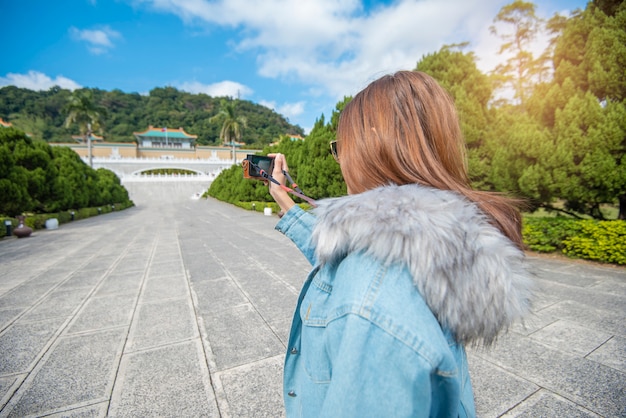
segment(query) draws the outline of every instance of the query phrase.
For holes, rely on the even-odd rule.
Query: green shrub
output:
[[[272,213],[276,213],[280,211],[280,207],[274,202],[261,202],[258,201],[254,202],[234,202],[233,204],[244,209],[249,210],[254,210],[258,212],[263,212],[265,208],[272,208]]]
[[[10,220],[12,229],[14,229],[18,224],[17,219],[8,217],[4,217],[0,216],[0,223],[1,221],[0,227],[2,228],[0,232],[0,237],[2,237],[6,236],[6,228],[5,221]]]
[[[29,216],[24,219],[24,225],[29,227],[33,229],[37,229],[35,225],[37,223],[34,217],[30,216]]]
[[[526,217],[525,216],[522,229],[524,243],[533,251],[548,253],[563,249],[563,241],[568,237],[576,233],[580,228],[575,219],[567,218],[560,218],[548,217],[544,218]]]
[[[129,200],[124,202],[113,205],[105,205],[97,207],[84,208],[80,209],[70,209],[66,211],[62,211],[57,213],[33,214],[26,216],[24,221],[25,225],[35,230],[45,228],[45,224],[48,219],[56,218],[60,224],[67,223],[72,221],[72,213],[74,213],[74,220],[84,219],[101,214],[109,213],[113,211],[119,211],[134,206],[133,202]],[[18,222],[16,218],[6,217],[0,217],[0,221],[2,222],[2,231],[0,231],[0,238],[6,236],[6,230],[4,224],[4,220],[10,220],[12,224],[13,229],[18,226]]]
[[[580,231],[577,235],[569,237],[563,241],[564,248],[563,253],[572,257],[580,258],[615,264],[626,265],[626,222],[617,220],[615,221],[602,221],[584,220],[578,222],[580,226]]]
[[[97,215],[97,208],[95,214],[92,214],[91,210],[90,209],[92,208],[84,208],[77,210],[75,213],[75,220],[84,219]]]
[[[248,210],[253,210],[259,212],[263,212],[265,208],[269,207],[272,208],[273,213],[277,213],[281,210],[278,204],[274,202],[254,201],[256,202],[237,202],[233,203],[234,205],[242,208]],[[307,203],[299,203],[298,205],[304,210],[308,210],[312,207]]]
[[[577,220],[569,218],[537,218],[525,217],[522,231],[524,242],[530,250],[549,253],[559,251],[570,257],[617,264],[626,264],[626,222],[620,220],[608,221],[586,220]]]
[[[45,228],[45,223],[47,219],[54,217],[55,216],[45,215],[30,215],[26,217],[24,221],[25,225],[33,229],[41,229]]]
[[[63,212],[61,212],[57,213],[55,217],[58,219],[60,225],[61,224],[66,223],[71,221],[71,216],[69,212],[65,211]]]

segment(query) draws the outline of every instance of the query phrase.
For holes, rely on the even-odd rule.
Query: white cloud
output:
[[[285,103],[281,105],[277,106],[275,101],[270,101],[262,100],[258,103],[264,106],[275,111],[276,112],[289,118],[292,118],[300,115],[304,112],[305,108],[305,102],[303,101],[292,103]]]
[[[403,69],[413,69],[422,55],[436,51],[444,44],[469,40],[472,33],[482,26],[488,26],[504,0],[400,0],[365,11],[361,0],[319,0],[313,1],[291,0],[215,0],[135,0],[162,12],[175,14],[188,24],[207,24],[231,27],[237,30],[238,39],[233,39],[237,52],[251,51],[257,54],[258,72],[264,77],[294,80],[305,83],[322,94],[328,94],[337,98],[357,92],[373,79],[383,74]]]
[[[423,55],[437,51],[445,44],[470,41],[469,50],[476,51],[481,69],[487,67],[491,68],[503,58],[496,54],[500,41],[487,31],[498,11],[510,0],[398,0],[376,3],[367,11],[360,0],[130,0],[137,4],[143,4],[161,12],[174,14],[189,25],[211,25],[233,28],[235,35],[229,41],[237,52],[256,53],[259,74],[265,77],[298,82],[310,86],[309,95],[327,95],[337,99],[355,93],[374,79],[384,74],[403,69],[413,69]]]
[[[304,111],[305,102],[301,101],[294,103],[286,103],[278,107],[277,112],[290,118],[292,118],[301,115]]]
[[[17,87],[25,88],[38,91],[43,90],[47,90],[54,86],[58,86],[65,89],[74,90],[82,87],[80,85],[72,80],[60,75],[53,79],[46,75],[40,72],[31,70],[26,74],[9,73],[4,77],[0,77],[0,86],[13,85]]]
[[[185,82],[178,85],[178,89],[192,93],[203,93],[215,97],[223,97],[221,96],[233,97],[242,99],[252,94],[253,90],[243,84],[227,80],[212,84],[204,84],[195,81],[191,82]]]
[[[276,102],[272,101],[261,100],[257,103],[268,108],[275,111],[276,109]]]
[[[100,55],[115,47],[114,46],[113,40],[122,38],[121,34],[107,26],[105,26],[99,29],[85,29],[81,30],[75,27],[70,27],[70,34],[73,39],[86,42],[88,50],[95,55]]]

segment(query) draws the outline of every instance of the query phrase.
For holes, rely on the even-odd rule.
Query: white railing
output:
[[[194,175],[190,174],[150,174],[148,175],[128,175],[121,178],[121,183],[136,182],[191,182],[198,181],[209,182],[215,179],[216,174],[198,174]]]
[[[93,157],[92,159],[93,163],[113,163],[118,164],[129,163],[133,164],[137,163],[141,164],[164,163],[189,164],[220,164],[229,165],[233,164],[233,159],[222,159],[215,157],[204,159],[180,158],[159,158],[137,157],[113,158],[105,157]],[[238,158],[235,163],[240,163],[244,158]],[[88,157],[82,157],[84,161],[88,162]]]

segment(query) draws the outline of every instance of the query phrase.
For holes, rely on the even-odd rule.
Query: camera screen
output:
[[[260,156],[253,156],[252,158],[252,162],[257,165],[262,169],[269,173],[271,165],[271,164],[273,160],[272,158]]]
[[[269,174],[272,172],[273,166],[273,162],[274,158],[265,156],[254,155],[248,154],[247,158],[250,162],[254,164],[254,165],[251,164],[249,168],[249,175],[252,177],[261,177],[261,174],[255,165]]]

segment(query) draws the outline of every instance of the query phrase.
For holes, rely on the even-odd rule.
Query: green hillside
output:
[[[264,106],[243,100],[183,92],[172,87],[154,88],[146,97],[137,93],[126,93],[119,90],[106,91],[97,89],[84,89],[92,92],[96,104],[106,109],[102,132],[106,141],[113,142],[125,142],[134,141],[133,132],[145,130],[149,125],[176,128],[183,127],[186,132],[198,136],[197,143],[201,145],[219,145],[220,124],[208,120],[213,116],[219,113],[221,100],[234,101],[238,115],[245,117],[247,121],[247,126],[243,133],[242,141],[252,148],[260,148],[277,140],[280,135],[291,134],[303,135],[305,131],[300,127],[289,123],[283,116]],[[40,138],[50,142],[67,142],[71,136],[79,134],[77,124],[64,129],[64,122],[67,115],[65,107],[72,92],[58,87],[53,87],[47,91],[34,91],[13,86],[0,87],[0,118],[12,123],[14,127],[28,133],[34,138]]]

